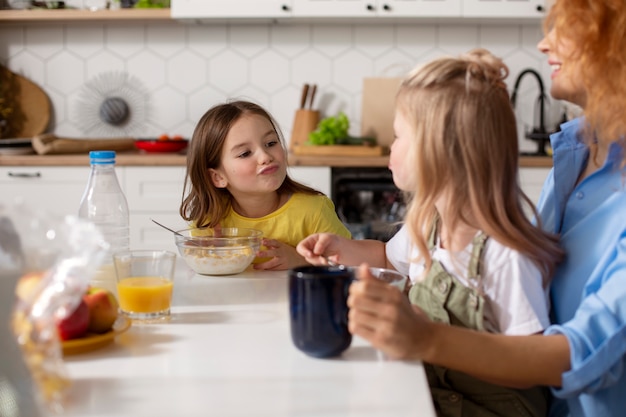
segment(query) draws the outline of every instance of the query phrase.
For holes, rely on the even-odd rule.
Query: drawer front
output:
[[[178,254],[177,246],[175,245],[174,234],[154,224],[151,220],[152,218],[162,224],[175,230],[180,230],[187,227],[186,222],[176,213],[160,213],[155,212],[138,214],[131,213],[130,218],[130,245],[132,249],[160,249],[173,251]]]
[[[85,166],[75,167],[60,167],[38,166],[16,166],[14,167],[0,167],[0,183],[15,182],[22,184],[30,184],[25,181],[32,181],[29,183],[38,184],[44,182],[79,183],[86,187],[90,171],[90,167]]]
[[[48,211],[57,215],[77,215],[79,205],[87,183],[90,170],[90,167],[1,167],[0,172],[0,204],[10,204],[19,201],[34,209]]]
[[[130,211],[130,244],[133,249],[165,249],[177,252],[172,233],[158,226],[150,220],[153,219],[173,229],[178,230],[186,228],[188,224],[178,215],[182,197],[186,167],[134,167],[126,166],[125,171],[125,189]]]
[[[129,206],[130,212],[157,212],[178,213],[182,199],[182,193],[184,185],[185,171],[185,167],[125,167],[125,191]]]

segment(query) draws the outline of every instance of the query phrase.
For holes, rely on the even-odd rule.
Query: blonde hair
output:
[[[457,58],[445,58],[437,59],[417,68],[404,79],[397,95],[396,110],[402,114],[411,126],[414,135],[407,161],[414,168],[411,179],[414,189],[411,193],[406,218],[409,233],[428,269],[433,264],[427,244],[430,231],[438,216],[435,203],[445,190],[448,197],[448,212],[452,218],[445,220],[447,229],[453,231],[461,222],[483,231],[489,236],[529,257],[540,268],[546,284],[562,254],[556,236],[549,234],[532,224],[524,210],[526,206],[537,216],[533,204],[521,189],[518,180],[518,146],[516,122],[504,80],[508,74],[508,69],[502,61],[485,49],[476,49]]]
[[[193,223],[198,227],[216,227],[227,214],[232,204],[233,197],[227,189],[216,187],[210,179],[210,168],[216,169],[221,166],[222,152],[228,133],[237,120],[247,114],[255,114],[267,119],[273,127],[284,151],[285,149],[282,134],[276,122],[270,114],[259,105],[246,101],[234,101],[214,106],[208,110],[201,118],[197,124],[190,142],[187,159],[187,170],[183,193],[184,198],[179,211],[182,218]],[[279,195],[296,193],[315,194],[323,194],[318,191],[295,181],[287,175],[285,179],[277,191]]]
[[[577,59],[582,82],[586,90],[587,98],[584,110],[585,119],[587,123],[587,140],[601,140],[607,142],[620,141],[625,148],[626,125],[626,2],[622,0],[557,0],[551,9],[544,23],[544,29],[547,33],[551,28],[555,29],[557,37],[566,39],[576,45],[574,55],[568,58]],[[626,153],[622,153],[622,164],[626,157]]]

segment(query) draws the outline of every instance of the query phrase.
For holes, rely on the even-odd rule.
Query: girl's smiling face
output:
[[[282,184],[286,177],[286,154],[272,123],[264,117],[254,114],[243,114],[232,126],[226,137],[221,155],[221,163],[219,168],[210,170],[211,178],[215,186],[219,188],[227,188],[236,199],[239,194],[261,194],[275,192]]]

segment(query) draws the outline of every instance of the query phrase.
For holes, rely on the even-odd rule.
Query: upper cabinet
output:
[[[171,0],[172,19],[188,19],[207,20],[223,18],[255,18],[288,19],[301,18],[305,19],[368,18],[393,18],[397,19],[418,18],[489,18],[540,19],[544,16],[545,0],[281,0]]]
[[[292,0],[187,0],[171,1],[171,10],[172,18],[179,19],[244,18],[277,18],[290,17],[292,9]]]
[[[545,0],[462,0],[463,4],[463,11],[462,15],[465,17],[498,17],[521,18],[542,18],[545,13]]]
[[[325,21],[366,18],[383,21],[387,18],[400,19],[434,18],[463,19],[479,18],[498,19],[523,19],[540,20],[545,14],[545,0],[171,0],[171,9],[129,9],[92,11],[67,9],[51,10],[0,10],[0,22],[74,21],[79,20],[167,20],[171,19],[186,20],[239,19],[252,20],[256,19],[289,20],[311,19]]]
[[[461,0],[293,0],[293,17],[395,17],[461,17]]]

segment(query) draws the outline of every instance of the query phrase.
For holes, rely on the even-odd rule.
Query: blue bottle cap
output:
[[[89,155],[91,164],[115,164],[116,152],[114,151],[109,151],[105,150],[103,151],[90,151]]]

